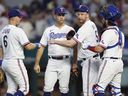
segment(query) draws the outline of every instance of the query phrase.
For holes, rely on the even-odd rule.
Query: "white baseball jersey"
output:
[[[56,84],[57,78],[59,81],[59,86],[60,84],[59,88],[61,93],[67,93],[69,89],[69,82],[71,66],[70,62],[70,58],[65,59],[60,60],[54,59],[49,59],[48,62],[45,74],[44,91],[45,92],[52,92],[54,88],[55,82]],[[65,25],[60,28],[56,27],[58,26],[53,25],[49,27],[45,30],[40,42],[41,44],[45,46],[48,45],[48,55],[51,56],[55,57],[60,56],[70,55],[71,53],[70,48],[61,46],[56,44],[48,44],[48,41],[51,39],[62,40],[66,40],[66,36],[67,34],[70,30],[74,30],[73,28],[67,25]],[[52,79],[51,77],[52,75]]]
[[[82,67],[82,71],[83,87],[83,96],[92,96],[92,86],[96,83],[98,74],[98,70],[100,65],[100,61],[99,57],[93,58],[93,57],[96,53],[93,52],[87,49],[84,48],[86,48],[85,46],[91,45],[89,46],[94,46],[98,44],[98,33],[96,25],[90,20],[89,20],[87,21],[80,27],[78,31],[73,38],[75,40],[78,42],[80,42],[81,45],[78,52],[79,52],[78,55],[79,58],[78,59],[86,58],[86,60],[83,60],[82,64],[81,62]]]
[[[48,41],[51,39],[62,40],[66,40],[66,37],[67,33],[71,30],[75,30],[73,28],[67,25],[65,25],[61,28],[56,27],[58,26],[53,25],[53,26],[46,28],[46,30],[45,30],[40,42],[41,44],[45,46],[48,45]],[[70,48],[65,47],[55,44],[49,44],[48,49],[48,55],[51,56],[57,56],[70,55],[71,51],[70,53]]]
[[[109,29],[111,28],[115,28],[119,30],[118,27],[114,26],[111,26],[107,28],[110,30],[107,30],[103,33],[101,38],[100,45],[104,47],[105,48],[109,47],[107,46],[112,46],[117,43],[119,39],[119,35],[117,31],[114,29]],[[108,49],[105,50],[104,53],[103,57],[116,57],[121,58],[122,56],[122,52],[124,45],[124,37],[123,33],[121,33],[122,37],[122,46],[116,46],[112,48]]]
[[[98,38],[98,33],[96,25],[90,20],[89,20],[85,22],[80,28],[73,38],[75,39],[73,40],[77,40],[76,41],[81,43],[81,47],[78,54],[79,58],[84,58],[92,56],[96,54],[96,53],[93,52],[87,49],[84,49],[83,46],[88,46],[89,45],[94,46],[98,44],[98,40],[99,36]]]
[[[10,59],[24,59],[24,57],[23,46],[29,43],[29,41],[25,33],[22,29],[12,25],[8,25],[4,27],[0,33],[0,46],[3,48],[4,56],[3,58],[7,60]]]
[[[0,46],[2,47],[4,55],[3,57],[2,68],[4,70],[7,80],[8,87],[7,92],[8,93],[14,94],[17,90],[17,88],[23,92],[25,96],[28,93],[29,89],[29,82],[26,68],[25,67],[22,59],[24,59],[24,57],[23,46],[28,43],[29,43],[29,41],[25,33],[22,29],[17,27],[13,25],[6,25],[2,30],[0,33]]]

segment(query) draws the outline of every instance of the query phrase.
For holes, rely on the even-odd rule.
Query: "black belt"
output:
[[[92,56],[92,58],[98,57],[99,55],[100,54],[95,54],[97,55]],[[82,60],[86,60],[90,57],[86,58],[82,58]]]
[[[102,59],[108,58],[111,59],[120,59],[122,58],[114,57],[103,57]]]
[[[49,56],[50,59],[54,59],[61,60],[69,58],[69,56],[67,55],[65,56]]]

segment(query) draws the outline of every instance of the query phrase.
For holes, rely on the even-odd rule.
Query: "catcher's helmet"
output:
[[[120,18],[121,16],[121,14],[118,8],[114,5],[108,5],[108,6],[104,8],[99,12],[99,16],[107,20],[114,21]]]

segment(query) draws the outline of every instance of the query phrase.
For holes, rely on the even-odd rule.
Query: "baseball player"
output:
[[[79,29],[75,35],[71,40],[61,40],[63,41],[55,40],[51,40],[50,43],[54,45],[54,44],[58,44],[63,46],[72,47],[78,43],[81,45],[79,50],[78,52],[78,56],[81,61],[82,61],[81,66],[82,64],[82,71],[83,87],[83,92],[84,96],[91,96],[93,95],[92,88],[93,84],[95,84],[97,80],[98,70],[98,69],[100,65],[100,59],[98,54],[87,49],[84,49],[83,47],[89,44],[93,45],[97,45],[98,43],[98,33],[96,25],[90,20],[89,15],[89,10],[87,6],[86,5],[82,5],[80,4],[76,10],[76,15],[80,23],[84,23],[83,24]]]
[[[99,53],[104,51],[103,58],[102,58],[103,60],[99,70],[98,80],[97,84],[93,86],[93,90],[94,96],[105,96],[105,89],[108,84],[111,84],[111,96],[122,96],[120,88],[121,88],[120,83],[121,85],[121,75],[123,71],[123,62],[121,58],[122,58],[122,52],[124,45],[124,35],[120,30],[117,25],[115,21],[121,17],[121,13],[119,11],[116,7],[117,6],[112,5],[108,5],[100,11],[99,15],[101,18],[103,25],[107,26],[101,37],[101,40],[99,45],[97,46],[90,46],[87,48],[95,52],[99,52]]]
[[[2,68],[5,73],[7,79],[7,83],[8,87],[6,96],[24,96],[28,93],[29,89],[29,85],[27,71],[24,65],[23,60],[24,59],[23,48],[30,50],[35,48],[39,47],[38,44],[36,44],[30,43],[25,33],[22,29],[17,27],[21,20],[21,17],[22,15],[18,9],[12,9],[8,12],[9,24],[7,25],[1,30],[0,35],[0,45],[3,51],[3,55]]]
[[[65,40],[66,38],[66,36],[70,30],[74,30],[73,28],[65,24],[64,23],[66,11],[66,9],[62,7],[57,7],[56,9],[55,7],[54,14],[55,24],[45,29],[44,33],[40,41],[40,42],[42,46],[43,47],[39,48],[37,53],[35,63],[34,70],[38,73],[40,72],[40,68],[39,63],[40,60],[45,47],[48,45],[48,54],[49,58],[48,63],[46,68],[44,84],[44,95],[42,96],[51,96],[51,91],[52,93],[55,84],[58,79],[59,81],[59,87],[61,94],[61,96],[68,96],[69,86],[70,71],[71,67],[70,61],[71,49],[69,48],[54,44],[55,45],[51,44],[48,43],[50,39]],[[72,65],[77,65],[77,56],[75,60],[74,58],[74,64]]]

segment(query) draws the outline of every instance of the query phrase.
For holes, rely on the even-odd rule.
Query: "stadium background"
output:
[[[19,8],[21,9],[24,15],[23,19],[20,25],[26,33],[28,37],[31,42],[39,42],[45,28],[53,24],[54,22],[53,18],[52,17],[52,9],[56,7],[57,6],[63,6],[68,10],[68,14],[66,16],[66,23],[72,26],[77,29],[77,20],[75,19],[74,12],[72,7],[71,0],[0,0],[0,31],[7,23],[8,25],[7,13],[10,8],[15,8],[13,7]],[[97,12],[99,11],[101,6],[109,3],[113,3],[116,4],[122,13],[122,17],[118,22],[125,35],[126,39],[124,52],[123,56],[124,66],[124,71],[123,73],[121,87],[122,85],[122,91],[124,94],[124,96],[128,96],[128,39],[128,0],[75,0],[79,3],[84,3],[88,5],[90,9],[90,12],[91,18],[96,24],[99,30],[99,34],[102,34],[101,29],[100,31],[101,25],[97,16]],[[25,50],[25,57],[26,55],[25,64],[28,71],[30,82],[30,94],[27,96],[42,96],[43,92],[43,83],[44,73],[48,58],[47,57],[47,49],[46,47],[44,54],[40,63],[42,67],[41,67],[42,72],[40,74],[36,74],[33,69],[34,61],[36,53],[36,50],[29,51],[29,52]],[[70,82],[70,96],[80,96],[82,88],[81,83],[81,76],[78,76],[80,77],[74,80],[71,79]],[[4,96],[6,89],[7,86],[6,81],[0,85],[0,96]],[[56,90],[52,93],[55,94],[52,96],[60,96],[58,95],[59,93],[58,84],[56,84],[55,89]],[[79,65],[80,69],[81,71],[81,67]]]

